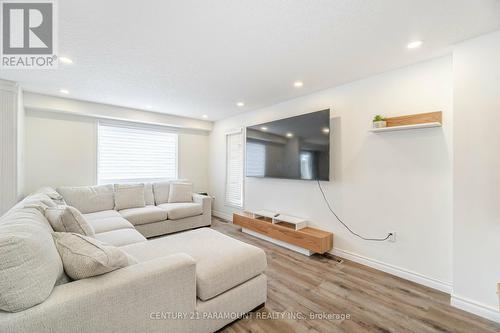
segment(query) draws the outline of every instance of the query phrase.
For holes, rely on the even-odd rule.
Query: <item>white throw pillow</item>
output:
[[[168,200],[169,203],[186,202],[192,202],[192,183],[172,183],[171,185],[170,183],[170,188]]]
[[[115,246],[108,245],[96,239],[73,233],[56,233],[52,235],[63,264],[64,269],[67,275],[75,280],[82,279],[103,274],[137,263],[136,260]]]
[[[50,207],[45,210],[45,216],[51,225],[54,231],[59,232],[72,232],[88,236],[94,236],[95,234],[93,227],[89,224],[83,215],[75,208],[71,206],[59,206],[55,207]]]
[[[114,184],[115,192],[115,209],[118,210],[133,208],[145,207],[145,187],[143,183],[139,184]]]

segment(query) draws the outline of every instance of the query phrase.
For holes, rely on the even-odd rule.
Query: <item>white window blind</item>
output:
[[[232,205],[238,207],[243,207],[243,135],[242,130],[238,132],[230,133],[226,135],[226,189],[225,198],[226,204]]]
[[[176,133],[172,133],[156,126],[119,124],[100,122],[98,126],[98,184],[121,182],[147,181],[177,178],[177,164],[178,156],[177,149],[178,137]]]
[[[246,146],[246,175],[254,177],[264,177],[265,173],[266,163],[266,147],[264,144],[256,142],[248,142]]]

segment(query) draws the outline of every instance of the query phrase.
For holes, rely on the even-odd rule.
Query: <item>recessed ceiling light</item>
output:
[[[286,137],[290,137],[289,138],[293,137],[293,133],[289,132],[287,134],[286,132]]]
[[[235,104],[239,107],[243,107],[245,105],[244,102],[238,102]]]
[[[423,42],[419,40],[411,42],[407,45],[408,50],[409,49],[413,49],[417,48],[421,46]]]
[[[60,89],[60,93],[65,94],[69,94],[69,91],[66,89]]]
[[[70,58],[64,57],[59,57],[59,61],[65,64],[72,64],[73,62]]]
[[[267,131],[268,129],[268,128],[264,126],[260,128],[262,131]]]
[[[326,134],[328,134],[330,131],[330,129],[326,127],[322,129],[322,132]]]
[[[204,119],[208,118],[208,115],[205,114],[201,116],[203,117],[201,118],[206,118]]]
[[[148,109],[152,109],[152,105],[146,105],[145,107]]]
[[[303,86],[303,82],[301,81],[295,81],[293,85],[298,88]]]

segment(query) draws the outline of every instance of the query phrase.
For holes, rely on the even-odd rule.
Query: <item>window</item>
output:
[[[98,127],[98,184],[118,182],[125,182],[148,181],[177,178],[177,166],[178,156],[177,149],[178,137],[176,133],[169,132],[164,128],[153,126],[137,124],[128,124],[99,122]]]
[[[246,149],[246,156],[247,154],[246,163],[246,175],[252,177],[264,177],[265,173],[266,163],[266,147],[264,144],[256,142],[247,142]]]
[[[226,189],[225,198],[226,204],[238,207],[243,207],[243,134],[241,130],[239,131],[226,134]]]
[[[313,179],[313,155],[311,152],[307,151],[302,151],[300,154],[300,165],[301,179],[306,179],[310,180]]]

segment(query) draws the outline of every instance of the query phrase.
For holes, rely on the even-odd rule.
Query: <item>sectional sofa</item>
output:
[[[140,209],[127,208],[115,211],[117,197],[114,186],[59,188],[57,192],[50,188],[45,188],[25,198],[0,218],[0,332],[214,332],[241,316],[266,302],[267,292],[265,253],[260,249],[227,236],[209,228],[203,228],[173,233],[210,224],[210,198],[193,194],[192,201],[177,205],[160,203],[162,190],[156,191],[158,202],[152,185],[152,192],[145,184],[145,206]],[[135,259],[137,263],[102,275],[71,281],[64,272],[61,259],[52,239],[53,230],[40,207],[51,207],[62,204],[73,205],[80,210],[95,230],[95,238],[117,247]],[[146,237],[162,235],[168,233],[172,234],[147,240]]]
[[[211,197],[189,193],[189,199],[182,202],[172,202],[169,197],[171,184],[176,182],[165,181],[143,184],[143,191],[130,190],[130,184],[117,184],[94,186],[68,187],[57,187],[57,192],[61,194],[66,204],[74,207],[79,210],[94,228],[97,235],[96,238],[110,244],[120,246],[139,241],[147,238],[210,225],[211,221]],[[118,195],[117,191],[121,192],[121,203],[115,201]]]

